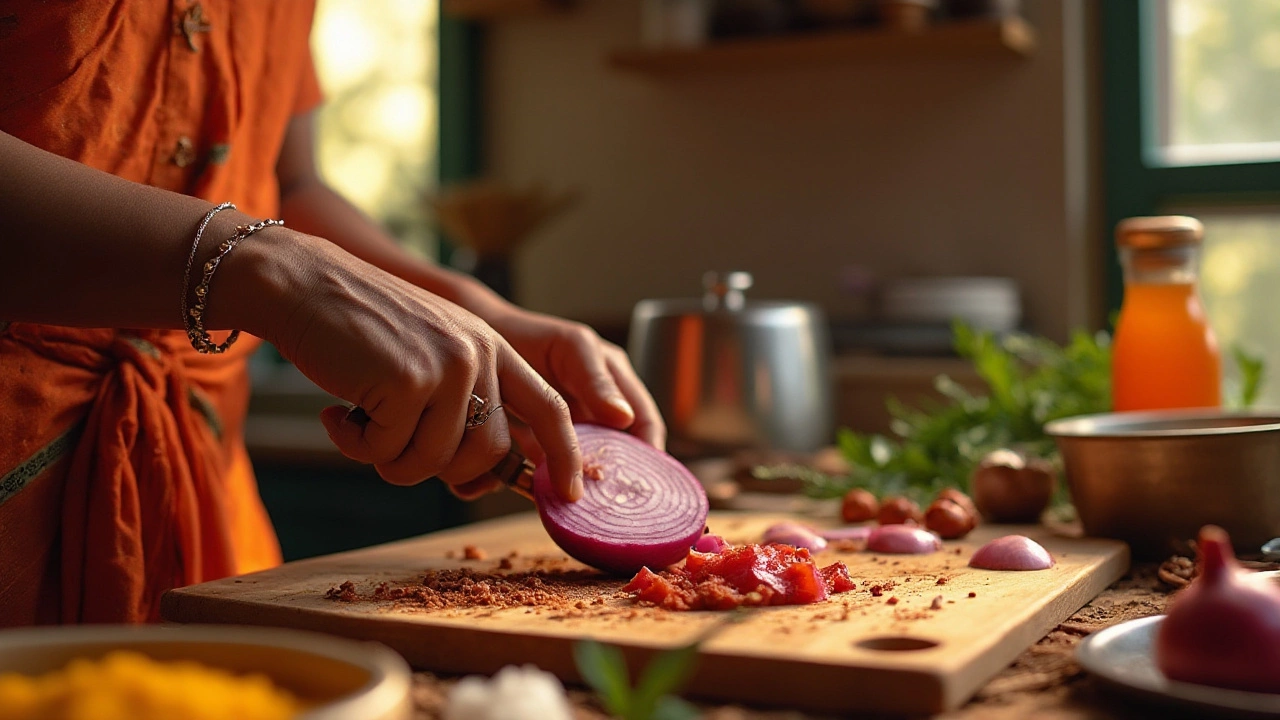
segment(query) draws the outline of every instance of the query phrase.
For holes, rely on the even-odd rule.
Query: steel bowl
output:
[[[1067,483],[1084,530],[1089,535],[1116,538],[1130,543],[1135,558],[1160,559],[1194,539],[1202,525],[1217,524],[1228,531],[1238,552],[1256,555],[1267,540],[1280,536],[1280,414],[1241,413],[1206,410],[1179,410],[1109,413],[1068,418],[1047,423],[1044,431],[1054,438],[1062,457]]]

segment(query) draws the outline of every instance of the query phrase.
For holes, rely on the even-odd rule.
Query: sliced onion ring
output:
[[[681,560],[704,532],[709,504],[702,484],[676,459],[627,433],[593,425],[575,424],[585,466],[591,470],[584,480],[584,497],[573,503],[562,500],[552,487],[545,463],[536,469],[533,481],[535,499],[544,528],[559,547],[577,560],[610,573],[633,574],[641,568],[662,569]]]

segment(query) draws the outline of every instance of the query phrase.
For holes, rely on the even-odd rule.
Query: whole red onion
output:
[[[1256,692],[1280,693],[1280,590],[1270,584],[1251,580],[1236,562],[1227,533],[1217,526],[1206,526],[1199,532],[1198,549],[1199,575],[1193,583],[1176,597],[1157,633],[1155,651],[1157,666],[1171,680]]]

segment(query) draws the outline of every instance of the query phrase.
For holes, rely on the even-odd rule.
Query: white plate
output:
[[[1254,693],[1179,682],[1167,679],[1155,666],[1154,643],[1157,630],[1165,616],[1155,616],[1121,623],[1093,634],[1080,643],[1076,651],[1076,659],[1085,669],[1120,688],[1156,700],[1187,708],[1196,707],[1215,717],[1252,718],[1280,718],[1280,694]]]

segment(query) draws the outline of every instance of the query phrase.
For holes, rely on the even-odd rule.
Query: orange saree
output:
[[[68,328],[0,321],[0,627],[38,623],[143,622],[157,619],[160,595],[169,588],[267,567],[280,561],[278,544],[260,499],[241,437],[248,396],[247,358],[256,342],[246,337],[224,356],[197,355],[181,331]],[[274,167],[289,119],[320,102],[308,46],[313,0],[230,0],[61,3],[15,0],[0,7],[0,129],[43,149],[134,181],[221,202],[228,199],[253,216],[275,217],[279,203]]]

